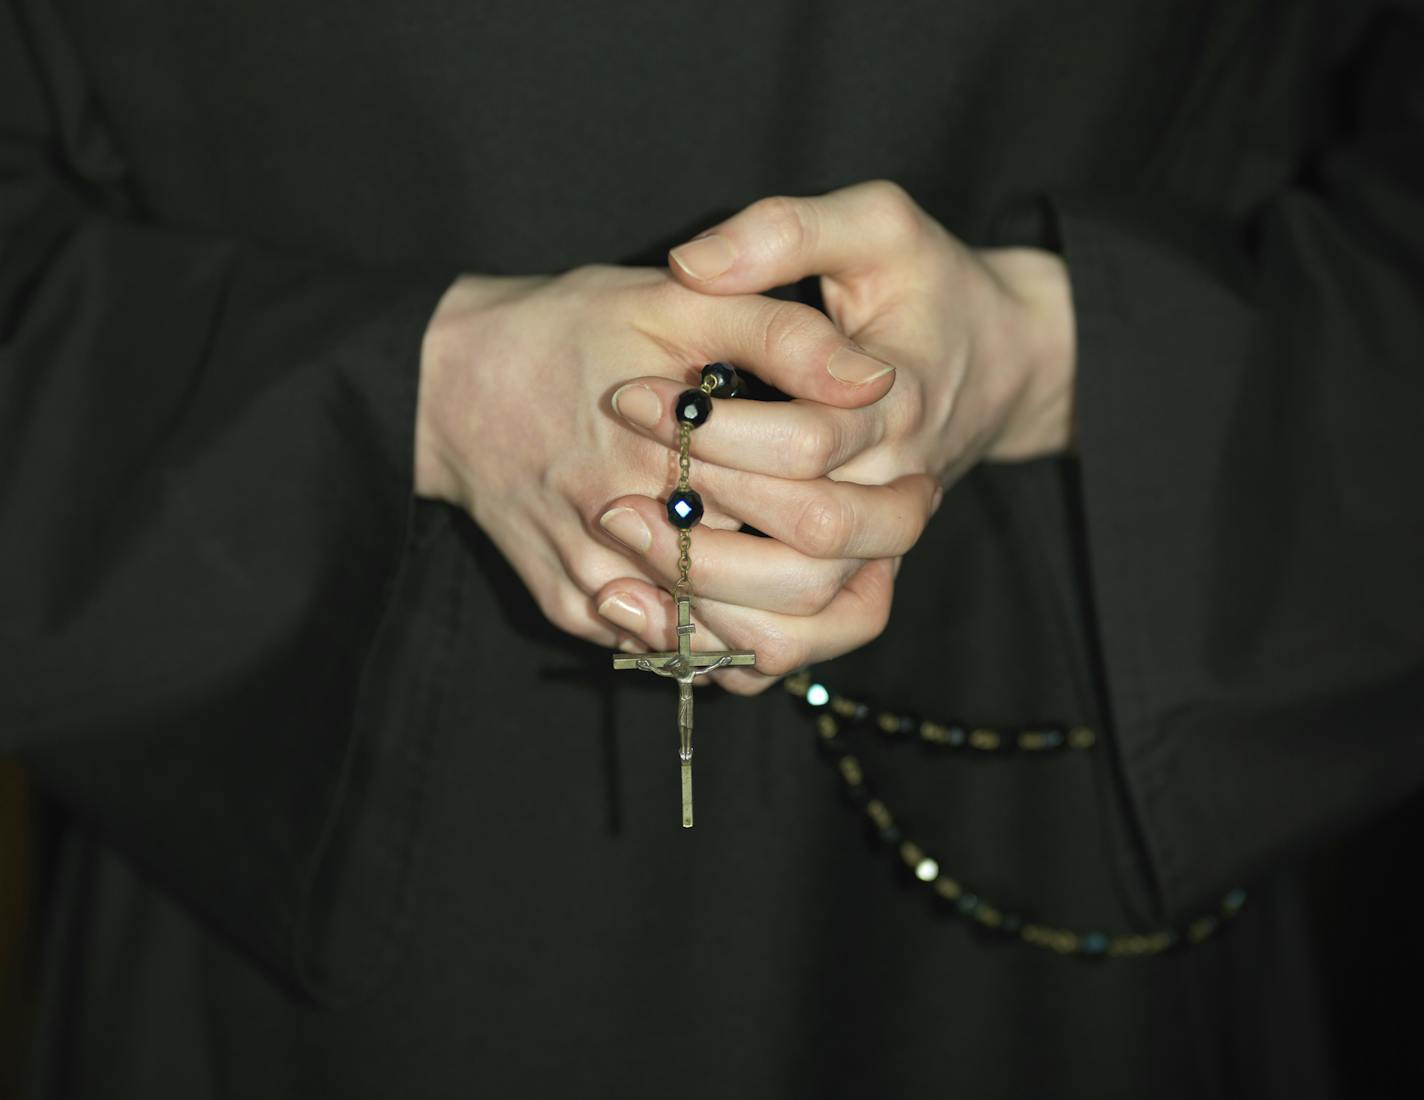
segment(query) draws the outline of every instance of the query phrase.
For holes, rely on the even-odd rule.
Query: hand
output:
[[[764,545],[768,557],[791,548],[813,558],[881,558],[839,578],[847,587],[864,642],[879,634],[889,616],[893,573],[938,504],[938,495],[923,496],[924,475],[944,488],[980,459],[1024,459],[1062,451],[1070,442],[1074,336],[1068,272],[1057,256],[1031,249],[971,250],[950,235],[893,182],[872,181],[813,199],[765,198],[670,255],[670,270],[683,285],[709,295],[755,294],[818,273],[828,313],[860,347],[899,368],[895,388],[878,403],[839,410],[804,401],[733,405],[692,435],[692,452],[708,464],[702,475],[727,501],[756,500],[770,489],[766,474],[801,479],[795,510],[778,514],[775,526],[753,523],[784,545]],[[731,691],[756,691],[793,668],[846,650],[823,645],[814,623],[765,614],[755,607],[772,596],[743,587],[735,600],[699,602],[701,616],[742,648],[757,648],[761,674],[742,670],[714,674]],[[635,607],[648,626],[640,634],[655,648],[671,648],[671,606],[654,587],[631,578],[609,582],[598,596]],[[675,537],[664,532],[644,560],[667,584],[676,560]],[[901,494],[896,512],[856,507],[860,485],[885,485]],[[671,446],[676,432],[670,419],[626,417],[635,427]],[[697,539],[698,559],[718,553],[723,536],[710,533]],[[673,390],[652,384],[655,411],[671,403]],[[652,517],[652,504],[631,499],[621,502]],[[814,612],[827,597],[824,589],[807,606]]]
[[[686,287],[714,295],[757,293],[818,274],[825,308],[838,327],[867,351],[899,367],[894,392],[872,407],[849,410],[790,408],[809,459],[796,473],[880,484],[907,473],[930,473],[945,487],[981,459],[1019,460],[1060,452],[1070,444],[1074,361],[1074,327],[1068,271],[1058,256],[1034,248],[975,250],[958,241],[893,182],[878,179],[812,198],[764,198],[670,254],[670,271]],[[696,452],[714,462],[743,441],[718,437],[709,424]]]
[[[625,431],[615,413],[615,400],[628,412],[648,400],[654,386],[673,394],[693,384],[703,363],[723,358],[745,364],[777,387],[827,406],[850,408],[880,399],[894,382],[882,364],[844,350],[849,341],[817,310],[756,295],[712,298],[681,288],[665,270],[589,265],[555,277],[461,277],[441,299],[424,337],[416,441],[416,493],[464,507],[511,563],[548,619],[570,634],[609,646],[628,639],[596,611],[608,598],[590,598],[612,578],[649,581],[625,553],[671,531],[658,502],[676,481],[676,459],[662,443]],[[699,483],[707,510],[698,541],[719,548],[697,565],[710,594],[746,591],[772,608],[780,601],[808,611],[806,588],[829,594],[859,562],[797,560],[783,547],[767,556],[764,541],[735,533],[741,521],[774,530],[798,505],[795,484],[765,478],[758,494],[739,499],[731,510],[713,486]],[[837,638],[841,601],[819,620],[829,638]],[[639,493],[638,507],[614,507],[614,496]],[[841,381],[827,369],[851,369],[857,381]],[[710,629],[698,642],[723,647]]]

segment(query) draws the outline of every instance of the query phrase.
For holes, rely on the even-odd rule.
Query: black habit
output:
[[[1417,3],[925,0],[885,3],[417,0],[10,0],[0,26],[0,750],[21,758],[49,808],[30,1097],[796,1097],[1321,1097],[1338,1095],[1340,1066],[1299,860],[1416,793],[1424,776],[1424,512],[1417,485],[1424,462],[1424,28]],[[1119,933],[1183,927],[1243,886],[1245,908],[1206,942],[1150,959],[1062,957],[946,915],[866,829],[791,696],[699,694],[698,827],[679,828],[672,689],[553,629],[471,520],[411,494],[414,403],[422,328],[455,273],[552,273],[590,262],[662,265],[666,250],[759,196],[814,193],[889,177],[970,244],[1023,243],[1062,250],[1072,276],[1078,336],[1078,457],[977,470],[956,486],[902,570],[890,629],[871,646],[814,671],[835,689],[921,715],[1007,729],[1048,722],[1098,731],[1096,751],[970,757],[854,734],[875,789],[945,869],[996,905],[1061,928]]]

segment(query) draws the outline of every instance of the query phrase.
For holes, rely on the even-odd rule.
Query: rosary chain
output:
[[[862,809],[876,837],[896,853],[909,874],[929,891],[938,903],[959,916],[969,918],[985,930],[1012,937],[1027,945],[1065,955],[1114,958],[1149,957],[1200,944],[1221,930],[1246,905],[1247,891],[1238,887],[1227,892],[1213,908],[1180,927],[1144,932],[1079,931],[1032,921],[1010,909],[992,904],[946,871],[924,847],[909,837],[886,803],[873,792],[861,760],[851,752],[842,735],[842,722],[861,723],[869,716],[869,707],[835,692],[803,671],[784,680],[785,691],[803,702],[814,716],[817,741],[825,755],[834,763],[849,801]],[[895,732],[909,731],[908,717],[882,711],[874,726],[883,734]],[[1054,746],[1090,750],[1097,740],[1088,729],[1078,727],[1079,737],[1057,742]],[[1045,743],[1020,741],[1017,747],[1032,752],[1050,748]],[[927,744],[945,744],[939,739],[920,732]],[[1002,736],[997,744],[1010,745],[1013,739]]]
[[[924,719],[917,715],[873,707],[869,703],[840,694],[833,694],[826,686],[814,682],[809,674],[801,672],[784,680],[785,690],[814,707],[825,707],[849,723],[865,724],[886,739],[916,739],[929,748],[998,755],[1017,752],[1032,753],[1092,750],[1098,741],[1093,729],[1082,726],[1068,728],[1046,725],[1020,729],[991,728],[949,720],[939,721]]]
[[[691,533],[689,529],[681,529],[678,534],[679,548],[679,578],[677,584],[677,593],[687,593],[690,587],[689,575],[691,566],[690,550],[691,544]],[[679,450],[679,478],[677,488],[682,491],[689,490],[690,457],[689,453],[691,426],[685,422],[680,425]]]
[[[683,420],[680,424],[679,441],[679,476],[676,488],[681,491],[690,490],[690,440],[692,425]],[[689,529],[681,529],[679,533],[679,576],[675,591],[681,595],[690,592],[691,544],[691,533]],[[712,379],[704,379],[698,388],[704,393],[710,395],[716,387],[716,381]]]

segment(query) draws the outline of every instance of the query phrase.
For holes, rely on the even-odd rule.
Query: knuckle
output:
[[[814,557],[827,558],[844,556],[850,536],[853,522],[847,505],[836,497],[824,492],[814,492],[802,506],[793,527],[793,536],[800,550]]]
[[[577,598],[570,594],[560,598],[555,610],[554,624],[566,632],[579,637],[589,629],[588,600],[581,596]]]
[[[774,362],[783,361],[791,357],[797,348],[816,336],[824,316],[811,306],[799,303],[776,302],[767,310],[762,335],[762,351],[767,359]]]
[[[790,595],[788,601],[790,614],[801,616],[810,616],[818,614],[828,606],[840,591],[841,584],[830,576],[819,576],[814,580],[798,585]]]
[[[575,563],[570,572],[570,579],[572,583],[579,591],[579,605],[580,609],[588,608],[591,597],[582,595],[586,593],[595,593],[599,590],[606,579],[583,563]],[[573,592],[565,595],[565,611],[575,603]]]
[[[865,182],[864,186],[872,199],[881,204],[909,204],[914,203],[905,188],[897,182],[887,177],[877,177]]]
[[[929,415],[923,393],[918,390],[912,393],[907,392],[906,399],[897,402],[885,412],[884,426],[887,435],[898,440],[914,435],[929,421]]]
[[[840,448],[839,434],[832,426],[822,422],[802,426],[791,438],[791,465],[790,476],[800,479],[810,479],[820,477],[833,468]]]
[[[540,592],[536,598],[540,611],[548,622],[566,633],[581,637],[592,629],[594,620],[591,614],[590,599],[568,583],[558,583]]]
[[[748,697],[760,694],[774,684],[777,680],[758,674],[749,675],[729,674],[719,680],[720,685],[730,693]]]
[[[567,633],[574,633],[574,621],[561,597],[552,599],[543,599],[539,601],[540,610],[545,619],[559,629]]]
[[[758,671],[773,677],[786,675],[806,663],[806,650],[803,644],[780,630],[767,630],[758,640],[755,647]]]
[[[920,207],[901,185],[889,179],[879,179],[868,182],[870,208],[884,238],[901,242],[906,242],[916,239],[924,229]]]
[[[560,279],[565,285],[575,287],[583,287],[601,283],[607,280],[616,269],[613,265],[601,262],[590,262],[573,267],[564,272]]]
[[[776,194],[759,200],[748,209],[755,217],[759,234],[763,240],[773,242],[779,251],[795,254],[809,247],[814,247],[814,223],[809,204],[799,199]]]

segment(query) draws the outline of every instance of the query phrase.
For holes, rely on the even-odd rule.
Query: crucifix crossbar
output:
[[[672,652],[658,652],[641,655],[613,655],[613,666],[615,670],[633,668],[676,680],[679,686],[679,698],[677,715],[680,746],[683,827],[691,827],[693,823],[691,772],[693,716],[693,680],[718,668],[733,666],[751,666],[755,664],[755,653],[749,651],[691,652],[691,637],[696,628],[691,621],[691,601],[689,596],[679,594],[676,598],[678,649]]]

